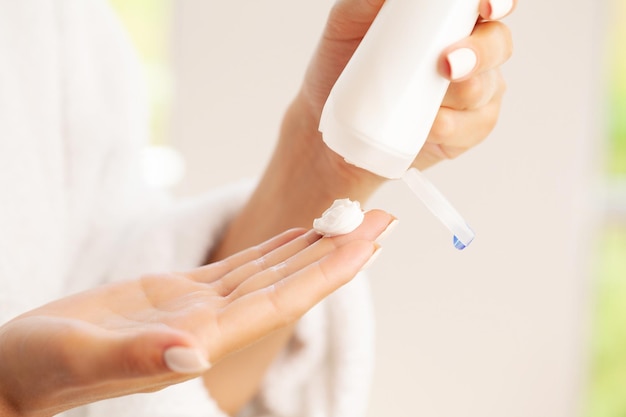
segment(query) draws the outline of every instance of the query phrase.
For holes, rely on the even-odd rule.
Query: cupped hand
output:
[[[363,224],[352,233],[334,238],[321,238],[319,234],[303,229],[292,229],[258,245],[206,266],[182,273],[154,274],[137,279],[114,283],[58,300],[17,317],[0,328],[0,413],[4,416],[48,416],[83,404],[130,393],[152,391],[197,376],[228,354],[248,346],[274,330],[292,323],[319,301],[355,276],[379,248],[374,241],[393,220],[386,212],[375,210],[367,213]]]
[[[515,8],[516,0],[482,0],[479,10],[480,15],[473,32],[469,37],[446,49],[441,55],[439,67],[440,73],[452,81],[425,145],[414,162],[414,166],[423,169],[445,159],[453,158],[483,140],[494,127],[498,116],[505,85],[499,68],[508,60],[512,52],[511,34],[506,25],[496,20],[509,14]],[[308,137],[317,136],[303,145],[309,149],[307,155],[317,152],[325,155],[332,167],[331,172],[347,174],[341,178],[361,180],[371,175],[344,163],[341,158],[323,145],[316,130],[319,124],[322,109],[332,87],[359,44],[385,0],[338,0],[331,11],[322,37],[308,69],[300,92],[287,116],[299,119],[297,125],[312,130]],[[475,56],[475,64],[468,67],[466,62],[457,63],[456,68],[452,67],[451,53],[460,49],[469,50]]]

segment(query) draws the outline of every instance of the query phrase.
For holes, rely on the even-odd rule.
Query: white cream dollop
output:
[[[348,198],[335,200],[331,206],[318,218],[313,221],[313,228],[319,233],[325,236],[335,236],[349,233],[356,229],[363,221],[364,214],[358,201],[352,201]]]

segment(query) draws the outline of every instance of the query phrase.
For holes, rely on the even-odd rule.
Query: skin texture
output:
[[[0,415],[8,417],[44,417],[87,403],[130,393],[152,391],[199,375],[174,373],[166,367],[162,356],[168,347],[181,346],[199,350],[214,366],[203,375],[207,387],[224,411],[234,414],[255,396],[267,367],[291,337],[293,326],[299,317],[328,294],[352,279],[376,249],[374,241],[394,218],[380,211],[369,211],[362,226],[348,235],[321,239],[305,230],[338,197],[365,202],[385,180],[348,164],[323,145],[318,129],[320,114],[329,91],[377,13],[384,0],[338,0],[331,13],[300,90],[285,113],[277,146],[255,192],[226,230],[220,244],[208,257],[211,263],[197,270],[146,276],[98,288],[53,302],[23,315],[0,327]],[[482,141],[495,125],[505,88],[499,67],[512,55],[511,36],[505,24],[479,20],[472,35],[443,52],[439,67],[442,74],[449,77],[448,52],[465,46],[477,54],[477,65],[471,73],[451,84],[428,139],[414,164],[421,169],[457,156]],[[481,2],[481,16],[488,18],[491,10],[488,1]],[[263,313],[250,316],[252,310]]]

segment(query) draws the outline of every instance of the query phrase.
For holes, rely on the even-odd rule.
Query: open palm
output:
[[[327,295],[351,279],[374,253],[376,246],[373,242],[392,220],[388,214],[376,210],[368,213],[362,226],[350,234],[333,238],[322,238],[315,232],[302,229],[289,230],[259,245],[212,264],[186,272],[147,275],[137,279],[113,283],[56,301],[18,317],[0,328],[0,392],[8,394],[7,402],[24,415],[49,415],[89,402],[135,392],[156,390],[198,375],[223,357],[254,342],[276,329],[293,322]]]

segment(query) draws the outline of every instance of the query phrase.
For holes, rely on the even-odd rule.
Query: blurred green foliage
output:
[[[141,59],[149,96],[151,115],[151,143],[156,144],[163,144],[167,142],[169,123],[169,116],[172,94],[172,78],[169,55],[170,24],[172,5],[172,0],[109,0],[120,17]]]
[[[594,316],[592,339],[592,354],[591,373],[587,417],[626,417],[626,228],[615,227],[608,230],[604,233],[599,252],[597,279],[595,283]]]
[[[594,285],[594,306],[591,368],[586,417],[626,417],[626,228],[607,224],[597,255],[597,267]],[[609,78],[607,95],[609,112],[608,116],[609,128],[607,164],[607,173],[609,177],[626,180],[626,27],[623,23],[626,18],[626,2],[622,0],[611,0],[610,26],[608,30],[608,52],[607,73]]]
[[[611,134],[610,153],[608,161],[608,172],[613,175],[626,176],[626,65],[625,67],[620,82],[624,84],[621,88],[617,86],[612,92],[610,112]],[[624,40],[626,45],[626,36]]]
[[[609,145],[608,172],[613,175],[626,175],[626,27],[623,23],[626,18],[626,2],[622,0],[612,0],[613,6],[612,20],[613,24],[609,30],[609,58],[608,62],[609,86],[608,96],[610,108],[609,119],[610,147]]]

